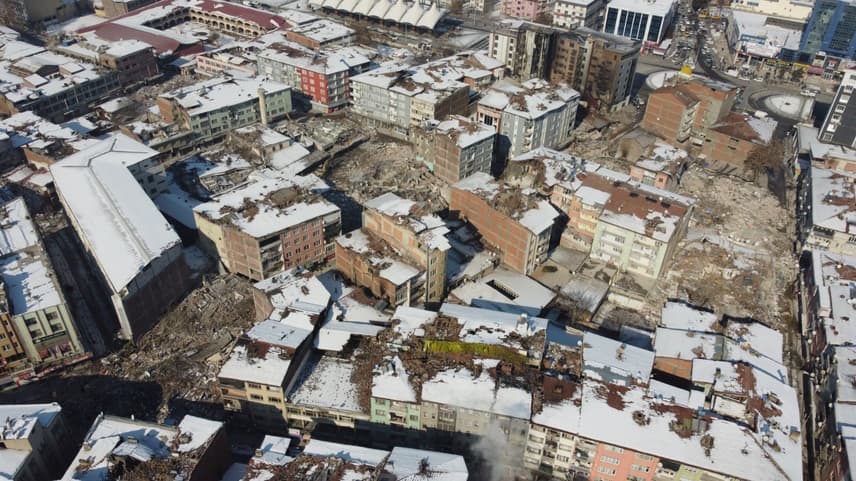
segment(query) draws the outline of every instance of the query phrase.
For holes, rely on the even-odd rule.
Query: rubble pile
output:
[[[674,260],[652,294],[651,305],[657,306],[670,297],[686,299],[694,303],[707,306],[722,314],[768,319],[774,328],[783,329],[793,316],[786,294],[795,277],[795,259],[782,253],[791,251],[790,243],[792,238],[787,211],[771,193],[755,185],[726,176],[713,176],[694,166],[684,175],[680,187],[681,193],[699,199],[687,236],[680,245]]]
[[[362,144],[350,151],[341,155],[328,164],[329,174],[326,178],[337,188],[346,192],[359,202],[364,203],[382,194],[390,192],[395,193],[401,197],[418,202],[425,202],[428,211],[436,212],[448,207],[442,196],[443,182],[431,174],[423,163],[414,159],[412,149],[408,144],[380,139],[376,139]]]
[[[166,314],[155,328],[146,334],[135,344],[128,344],[122,350],[91,365],[93,374],[107,375],[142,381],[154,381],[162,388],[162,402],[157,417],[161,422],[168,413],[167,403],[176,398],[191,402],[217,402],[216,376],[222,360],[226,358],[237,338],[253,324],[253,302],[249,283],[236,275],[228,275],[206,279],[203,285],[187,296],[184,301]]]

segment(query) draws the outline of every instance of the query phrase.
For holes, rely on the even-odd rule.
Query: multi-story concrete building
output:
[[[43,247],[35,226],[22,197],[0,206],[0,232],[5,241],[0,244],[0,277],[2,277],[3,291],[0,295],[2,316],[9,325],[4,328],[11,348],[5,355],[18,352],[26,357],[29,370],[12,375],[16,381],[48,367],[79,360],[86,355],[75,324],[46,252]],[[21,371],[15,368],[20,356],[11,355],[7,369]]]
[[[3,466],[3,474],[9,481],[38,481],[48,479],[57,479],[61,476],[66,465],[71,459],[72,453],[67,447],[73,441],[72,434],[59,404],[7,404],[0,406],[0,413],[5,423],[0,439],[4,447],[0,452],[0,462]]]
[[[227,415],[256,426],[268,432],[286,433],[287,429],[286,395],[294,384],[296,375],[303,367],[312,348],[312,336],[321,322],[327,317],[332,297],[323,284],[315,276],[305,276],[292,271],[283,273],[254,284],[253,295],[257,321],[261,321],[245,333],[218,374],[218,381]]]
[[[648,102],[641,125],[646,130],[673,143],[682,144],[688,141],[693,133],[699,107],[700,101],[693,93],[680,84],[675,86],[663,87],[652,92],[649,96]]]
[[[318,185],[324,184],[315,176],[291,178],[269,170],[251,173],[247,184],[216,196],[210,201],[196,206],[193,211],[196,225],[201,235],[200,245],[229,271],[239,273],[258,282],[295,266],[309,266],[333,258],[333,240],[341,230],[341,213],[339,208],[316,195]]]
[[[57,193],[73,226],[85,249],[102,274],[106,289],[118,317],[120,337],[134,340],[156,323],[161,313],[182,297],[189,287],[189,269],[183,258],[181,242],[177,234],[156,207],[149,196],[153,188],[156,193],[158,184],[155,173],[149,173],[145,165],[152,165],[152,150],[121,135],[116,135],[103,140],[51,166],[51,171]],[[145,181],[142,186],[136,177],[144,177]]]
[[[847,0],[816,0],[811,8],[811,13],[800,42],[800,51],[813,55],[823,52],[826,56],[842,59],[853,59],[856,54],[856,16],[856,5]]]
[[[100,103],[121,87],[115,71],[106,71],[90,64],[34,46],[29,46],[18,41],[16,50],[12,54],[13,62],[0,67],[3,74],[0,80],[0,112],[8,115],[29,110],[50,121],[60,123],[75,117],[89,113],[94,105]]]
[[[690,217],[690,207],[653,197],[649,194],[628,188],[614,189],[605,205],[599,219],[592,244],[591,256],[614,265],[628,272],[651,278],[657,278],[674,253],[678,244],[685,234]]]
[[[804,23],[809,17],[815,4],[815,0],[789,0],[785,1],[773,0],[735,0],[730,3],[730,8],[734,10],[742,10],[765,15],[776,18]]]
[[[572,29],[578,27],[585,27],[596,30],[600,29],[603,23],[603,15],[606,2],[603,0],[558,0],[553,4],[552,11],[552,22],[554,26],[567,29]]]
[[[495,249],[501,254],[503,264],[518,272],[529,275],[546,257],[551,241],[555,221],[559,214],[547,201],[538,199],[532,192],[526,192],[521,188],[499,183],[488,174],[478,173],[462,180],[452,186],[450,204],[450,210],[469,222],[478,230],[483,242]]]
[[[856,85],[856,71],[848,70],[845,74],[832,102],[819,134],[821,141],[856,149],[856,96],[852,95]]]
[[[448,67],[446,59],[413,67],[408,62],[396,61],[384,63],[378,68],[350,78],[351,85],[353,112],[378,123],[388,129],[390,134],[405,138],[411,128],[416,127],[429,120],[441,120],[452,114],[467,115],[469,103],[469,85],[464,82],[465,70]]]
[[[100,12],[97,8],[95,13],[99,13],[106,17],[110,18],[120,16],[153,3],[158,0],[102,0]]]
[[[549,3],[543,0],[503,0],[501,4],[502,13],[507,17],[517,18],[534,21],[541,20],[549,11]]]
[[[418,268],[396,253],[388,243],[372,234],[359,229],[343,235],[336,239],[336,249],[335,258],[337,271],[354,284],[369,290],[375,298],[385,300],[390,306],[410,305],[426,298],[426,272]]]
[[[147,82],[158,77],[160,74],[154,50],[152,46],[145,42],[138,40],[121,40],[113,42],[106,42],[90,33],[82,36],[80,41],[56,46],[56,50],[66,55],[99,65],[117,73],[119,82],[123,87]]]
[[[649,0],[640,2],[635,0],[612,0],[607,4],[603,27],[604,32],[626,37],[641,41],[644,47],[659,45],[664,38],[676,13],[678,1],[674,0]]]
[[[680,145],[689,140],[698,145],[704,142],[710,130],[725,120],[730,113],[735,102],[737,90],[733,85],[708,80],[693,76],[689,77],[678,74],[665,86],[653,92],[650,96],[642,122],[643,128],[661,137],[671,144]],[[756,124],[766,123],[759,119]]]
[[[540,147],[561,148],[569,142],[571,134],[575,126],[577,109],[580,97],[580,93],[564,84],[552,85],[544,80],[532,79],[519,85],[508,81],[498,82],[482,96],[477,107],[477,120],[497,129],[499,135],[496,147],[496,154],[500,159],[521,154]]]
[[[489,39],[488,54],[493,58],[503,62],[511,75],[521,80],[528,80],[534,78],[548,78],[553,56],[554,36],[558,29],[544,25],[521,20],[503,20],[491,31]]]
[[[157,102],[160,114],[166,122],[179,124],[182,129],[192,131],[196,142],[207,142],[226,135],[228,131],[258,123],[265,125],[286,117],[292,109],[291,87],[278,82],[250,79],[215,78],[167,93],[158,97]]]
[[[744,163],[753,151],[772,142],[777,122],[769,117],[760,118],[734,112],[729,114],[705,131],[705,139],[701,151],[709,160],[725,162],[739,167],[744,167]]]
[[[369,69],[370,60],[353,49],[341,48],[334,53],[320,55],[316,52],[304,48],[296,44],[277,43],[257,54],[258,71],[273,80],[291,86],[296,93],[301,93],[307,97],[313,110],[328,112],[340,109],[350,102],[350,77]]]
[[[426,272],[426,281],[424,301],[428,303],[441,302],[446,292],[446,272],[447,256],[451,246],[446,236],[448,229],[440,218],[432,213],[426,212],[423,206],[416,202],[402,198],[392,193],[386,193],[365,203],[363,214],[363,229],[384,240],[394,249],[411,262]]]
[[[601,32],[585,27],[579,27],[567,33],[557,35],[555,53],[549,79],[555,83],[564,82],[578,91],[593,107],[601,109],[613,109],[622,107],[629,101],[640,50],[641,42]]]
[[[475,122],[461,116],[451,116],[447,120],[439,122],[427,122],[418,129],[414,129],[411,136],[417,155],[437,177],[449,183],[454,183],[477,172],[491,172],[496,131],[493,127]]]

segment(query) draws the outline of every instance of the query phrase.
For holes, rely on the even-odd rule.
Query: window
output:
[[[608,451],[610,451],[621,454],[622,453],[624,452],[624,449],[622,448],[609,445],[605,445],[605,449]]]
[[[633,466],[632,464],[632,470],[647,473],[651,469],[647,466],[638,465],[634,464]]]
[[[279,403],[281,402],[281,399],[277,397],[271,396],[269,396],[267,401]]]
[[[608,456],[603,455],[602,457],[601,455],[601,461],[610,464],[614,465],[618,465],[620,462],[618,458],[616,458]]]
[[[598,472],[604,474],[611,475],[609,476],[614,476],[617,470],[601,466],[599,467],[598,468]]]
[[[264,399],[262,396],[254,394],[250,394],[250,399],[254,400],[261,401]]]
[[[650,461],[654,458],[652,456],[645,454],[641,453],[637,453],[636,456],[638,459],[646,461]]]

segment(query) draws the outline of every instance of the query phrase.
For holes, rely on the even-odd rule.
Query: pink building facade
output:
[[[591,481],[652,481],[656,473],[659,459],[656,457],[636,452],[632,450],[599,443],[595,456],[592,462],[590,478]]]
[[[502,0],[502,13],[507,16],[535,21],[543,14],[547,12],[548,7],[546,0]]]

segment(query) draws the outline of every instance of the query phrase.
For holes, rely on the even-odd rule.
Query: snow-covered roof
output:
[[[350,445],[319,440],[320,439],[311,439],[304,448],[303,453],[304,455],[316,457],[335,457],[356,464],[360,464],[370,466],[379,466],[385,460],[389,453],[388,451],[368,448],[354,445]]]
[[[173,453],[189,453],[205,446],[222,429],[223,423],[188,415],[184,417],[177,427],[173,427],[101,414],[95,420],[84,440],[84,445],[61,479],[65,481],[100,481],[104,479],[104,473],[114,461],[114,456],[131,458],[138,462],[145,462],[155,459],[165,459]]]
[[[392,321],[398,321],[393,328],[396,333],[403,337],[416,336],[420,337],[424,335],[423,325],[432,323],[438,317],[436,312],[408,306],[398,306],[392,317]]]
[[[384,246],[384,250],[380,252],[372,249],[372,239],[362,228],[339,236],[336,241],[339,246],[365,256],[366,260],[379,269],[378,275],[396,286],[400,286],[419,277],[424,271],[393,255],[392,250],[382,240],[376,240],[377,245]]]
[[[357,386],[352,381],[354,366],[349,360],[326,356],[321,356],[316,359],[310,360],[304,368],[290,393],[288,395],[288,401],[296,405],[319,407],[344,411],[357,412],[362,412],[359,402]]]
[[[664,18],[672,11],[676,8],[676,0],[646,0],[644,3],[637,0],[613,0],[608,3],[607,8],[612,8],[634,12],[638,12],[643,14],[660,16]]]
[[[304,36],[321,44],[327,44],[331,42],[342,41],[351,37],[355,34],[354,30],[340,23],[326,19],[322,19],[310,23],[294,26],[289,31]]]
[[[479,102],[479,104],[527,119],[538,119],[552,112],[564,109],[571,105],[576,105],[580,97],[580,93],[565,84],[553,85],[544,80],[538,79],[531,79],[520,84],[507,80],[498,81],[487,91]]]
[[[194,207],[194,213],[216,221],[228,221],[236,228],[258,240],[311,221],[317,221],[330,216],[339,215],[339,208],[330,202],[310,194],[326,189],[326,185],[315,176],[288,176],[276,171],[265,170],[252,173],[247,183],[240,187],[223,193],[215,197],[210,201]],[[298,199],[281,208],[273,198],[278,195],[289,191]],[[245,207],[250,204],[257,208],[248,211]]]
[[[464,148],[486,141],[491,141],[496,133],[496,129],[492,126],[470,120],[464,117],[458,116],[451,116],[446,120],[439,122],[436,127],[437,131],[454,139],[459,147]]]
[[[691,331],[658,327],[655,334],[655,352],[657,357],[691,360],[696,358],[705,359],[721,359],[724,348],[724,338],[718,334]]]
[[[497,310],[515,314],[525,313],[536,317],[555,297],[555,293],[528,276],[500,267],[489,274],[476,280],[466,282],[451,291],[451,295],[463,302],[472,306]]]
[[[670,301],[665,303],[661,313],[660,325],[668,328],[689,330],[703,332],[715,332],[718,321],[716,314],[701,309],[682,302],[676,302]]]
[[[292,360],[283,357],[280,350],[274,347],[270,348],[260,357],[253,357],[248,354],[246,345],[236,345],[229,358],[219,371],[219,378],[248,382],[271,386],[282,386]]]
[[[372,386],[371,393],[372,397],[404,402],[409,402],[413,403],[417,402],[416,394],[410,382],[408,374],[402,362],[398,356],[395,356],[390,359],[386,359],[375,369],[372,380]]]
[[[650,351],[596,334],[592,332],[585,332],[583,342],[583,352],[584,370],[586,377],[613,383],[628,385],[632,384],[632,379],[641,384],[646,384],[649,380],[653,365],[655,353]]]
[[[161,95],[162,98],[173,100],[179,104],[191,117],[205,114],[249,101],[258,101],[260,90],[267,95],[289,91],[291,87],[281,83],[265,79],[231,78],[215,78],[206,81],[193,84]]]
[[[474,410],[521,419],[529,419],[531,415],[531,395],[527,390],[517,387],[507,386],[500,382],[498,384],[484,368],[477,378],[468,368],[452,368],[440,372],[433,378],[424,382],[422,386],[422,397],[423,401],[449,405]]]
[[[641,387],[610,387],[594,380],[585,380],[573,398],[557,403],[546,403],[542,412],[533,416],[533,422],[601,442],[735,477],[757,481],[802,481],[801,435],[792,435],[792,428],[799,429],[799,407],[795,391],[785,384],[778,384],[759,373],[755,394],[762,398],[773,391],[783,403],[776,408],[783,414],[766,419],[762,417],[758,433],[732,421],[715,417],[711,419],[705,432],[680,435],[673,430],[678,411],[670,407],[662,408],[663,398],[649,396],[648,391]],[[707,451],[701,441],[704,436],[709,436],[713,446]]]
[[[613,189],[609,199],[606,203],[600,217],[601,221],[662,242],[668,243],[687,213],[687,207],[677,204],[639,192],[634,189],[624,188]]]
[[[462,326],[459,336],[461,341],[469,343],[502,345],[518,349],[522,348],[520,341],[524,338],[528,338],[546,330],[549,322],[547,319],[520,314],[507,313],[490,309],[464,306],[456,304],[444,303],[440,309],[440,313],[458,320]],[[540,356],[541,352],[533,354]]]
[[[822,168],[811,165],[811,208],[812,222],[816,226],[840,232],[850,233],[851,225],[856,224],[856,209],[852,206],[856,198],[856,192],[854,192],[854,180],[856,180],[856,173]]]
[[[325,351],[342,351],[352,337],[375,337],[389,322],[390,316],[379,311],[372,306],[366,304],[351,295],[345,295],[334,301],[319,331],[314,343],[316,348]]]
[[[535,235],[540,235],[545,231],[551,229],[555,221],[560,215],[556,209],[546,200],[536,200],[531,205],[513,212],[511,217],[519,222],[524,227]],[[478,172],[455,183],[453,188],[470,192],[489,202],[493,200],[499,193],[507,189],[517,189],[517,187],[510,187],[495,180],[489,173]],[[520,195],[533,197],[536,192],[523,188]]]
[[[150,156],[150,149],[121,134],[113,134],[99,143],[70,156],[51,166],[50,170],[57,190],[76,229],[99,266],[114,292],[120,292],[149,264],[168,250],[180,244],[178,236],[128,169],[132,165]]]
[[[0,432],[0,439],[5,440],[28,439],[37,424],[47,428],[51,425],[54,419],[61,411],[60,405],[56,403],[48,404],[12,404],[0,405],[0,419],[6,420]],[[6,467],[7,463],[17,461],[17,457],[12,452],[8,458],[6,455],[7,451],[15,451],[8,449],[0,450],[0,467]],[[15,470],[4,470],[0,471],[0,480],[5,475],[14,474]]]
[[[301,312],[313,315],[319,315],[329,306],[331,299],[331,294],[316,276],[300,272],[296,270],[290,270],[276,275],[254,284],[254,288],[259,290],[266,294],[274,309],[273,319],[278,319],[290,312]]]
[[[385,466],[385,471],[392,473],[396,480],[405,481],[464,481],[468,480],[469,472],[463,457],[459,455],[401,447],[394,447],[391,452]]]

